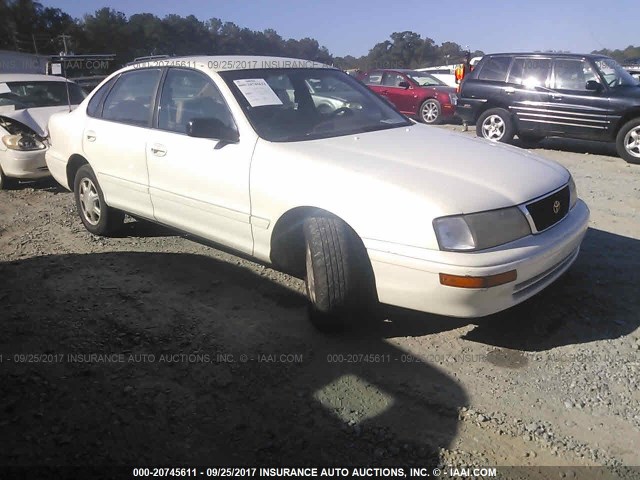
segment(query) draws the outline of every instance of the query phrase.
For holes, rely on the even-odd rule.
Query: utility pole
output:
[[[58,38],[62,38],[64,47],[64,54],[67,55],[68,53],[68,49],[66,40],[71,38],[71,36],[66,34],[62,34],[58,36]]]

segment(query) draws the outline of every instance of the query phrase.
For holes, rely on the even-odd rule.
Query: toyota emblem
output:
[[[554,214],[558,214],[560,210],[561,206],[561,202],[557,200],[553,203],[553,210]]]

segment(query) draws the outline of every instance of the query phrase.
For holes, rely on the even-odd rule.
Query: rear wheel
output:
[[[427,124],[437,124],[441,122],[441,106],[439,102],[435,99],[427,99],[421,106],[419,111],[420,115],[420,119]]]
[[[357,235],[340,219],[329,216],[307,218],[304,223],[306,282],[306,286],[309,302],[309,316],[313,324],[321,331],[333,331],[342,329],[349,324],[355,323],[375,308],[376,301],[373,274],[366,250]]]
[[[629,163],[640,164],[640,119],[633,119],[625,124],[618,133],[616,139],[616,148],[619,156]]]
[[[494,108],[488,110],[481,115],[476,124],[476,135],[491,141],[507,143],[511,142],[515,134],[513,122],[508,111],[501,108]]]
[[[74,195],[78,212],[83,223],[87,230],[95,235],[108,236],[121,228],[124,222],[124,213],[120,211],[107,206],[103,194],[96,177],[91,167],[87,164],[79,168],[76,174],[74,184]]]

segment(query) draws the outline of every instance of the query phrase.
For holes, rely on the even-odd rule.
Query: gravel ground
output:
[[[81,225],[70,194],[49,181],[23,184],[0,193],[0,434],[0,465],[326,465],[536,466],[507,472],[503,478],[548,478],[551,474],[541,466],[556,466],[555,477],[601,473],[603,478],[638,478],[640,470],[624,471],[623,467],[640,465],[640,325],[638,286],[640,282],[640,166],[627,165],[606,145],[550,139],[533,151],[566,165],[575,177],[579,193],[592,210],[591,225],[577,263],[561,280],[538,296],[513,309],[488,318],[467,321],[387,308],[386,319],[363,330],[328,337],[315,331],[308,322],[301,281],[150,224],[130,220],[120,238],[92,237]],[[579,470],[592,465],[608,469]]]

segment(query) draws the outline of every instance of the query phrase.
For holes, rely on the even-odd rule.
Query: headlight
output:
[[[578,199],[577,190],[573,177],[570,177],[569,183],[570,197],[570,205],[569,209],[572,209],[575,205]]]
[[[33,136],[31,135],[18,134],[16,135],[7,135],[1,138],[6,147],[13,150],[23,151],[27,151],[42,150],[46,148],[45,144]]]
[[[490,248],[513,241],[531,234],[531,229],[525,217],[517,206],[503,209],[464,215],[436,218],[433,223],[437,239],[441,250],[456,251],[472,251]]]

